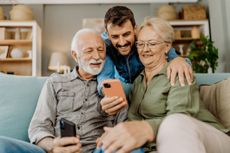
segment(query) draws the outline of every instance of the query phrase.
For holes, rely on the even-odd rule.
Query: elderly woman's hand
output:
[[[191,85],[193,80],[193,74],[191,65],[190,65],[186,62],[184,58],[180,57],[178,57],[176,58],[170,62],[170,63],[167,69],[167,75],[170,80],[172,86],[175,85],[175,82],[177,74],[178,74],[180,84],[182,85],[180,86],[184,86],[185,84],[185,77],[186,79],[188,84]]]
[[[115,97],[104,97],[101,101],[100,103],[101,105],[102,110],[108,114],[109,115],[114,115],[118,113],[123,107],[127,106],[127,101],[124,99],[123,98],[114,96]]]
[[[124,122],[120,123],[113,128],[104,128],[105,132],[105,133],[100,139],[100,144],[97,146],[101,146],[106,153],[114,153],[112,152],[126,153],[131,151],[139,147],[140,147],[147,142],[149,142],[153,141],[155,137],[152,129],[150,125],[145,121],[127,121],[129,122]]]

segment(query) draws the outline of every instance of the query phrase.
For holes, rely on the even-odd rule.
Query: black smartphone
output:
[[[75,138],[76,134],[76,131],[75,124],[72,122],[63,118],[61,118],[60,123],[60,129],[61,137],[72,137],[74,136]]]

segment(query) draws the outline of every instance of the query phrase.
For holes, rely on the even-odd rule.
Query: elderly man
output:
[[[83,29],[78,31],[73,38],[71,48],[71,53],[73,58],[79,65],[69,74],[63,75],[55,74],[48,78],[41,92],[36,109],[29,128],[29,136],[31,143],[35,144],[35,145],[6,138],[0,138],[0,152],[7,152],[40,153],[49,152],[58,153],[83,152],[85,153],[92,152],[96,146],[95,141],[103,132],[103,126],[112,126],[113,122],[113,117],[104,117],[98,112],[96,106],[101,99],[97,91],[97,82],[95,77],[100,73],[103,67],[106,54],[105,49],[105,45],[101,37],[92,30],[88,29]],[[77,136],[75,137],[68,137],[60,138],[60,129],[59,122],[61,118],[74,122],[77,128],[76,130]],[[11,149],[13,145],[15,148]]]

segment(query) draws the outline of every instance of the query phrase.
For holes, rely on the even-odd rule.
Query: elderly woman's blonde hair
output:
[[[172,26],[166,21],[162,19],[158,18],[149,18],[147,19],[143,22],[139,28],[138,33],[145,27],[152,27],[155,32],[156,30],[156,33],[160,36],[162,40],[166,42],[171,43],[174,41],[174,30]]]

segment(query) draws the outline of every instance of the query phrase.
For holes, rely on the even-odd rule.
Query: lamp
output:
[[[59,73],[69,73],[70,71],[70,69],[69,62],[68,62],[66,54],[62,52],[53,52],[51,55],[48,68],[50,70],[55,71]]]

